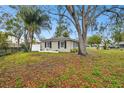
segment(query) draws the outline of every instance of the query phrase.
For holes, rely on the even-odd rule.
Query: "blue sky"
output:
[[[52,29],[48,31],[46,30],[41,30],[41,36],[44,38],[49,38],[53,36],[54,35],[57,24],[58,23],[54,20],[50,21],[52,22]],[[18,12],[16,10],[9,8],[11,7],[6,6],[2,6],[1,10],[5,12],[7,12],[13,15],[14,15]],[[73,26],[72,24],[71,28],[73,29],[73,33],[70,34],[70,37],[76,39],[77,37],[77,33],[74,27]],[[106,22],[107,19],[103,16],[102,16],[101,17],[100,16],[98,20],[100,21],[98,22]],[[93,31],[88,31],[88,36],[92,36],[90,35],[95,34],[95,32]],[[53,15],[53,17],[58,17],[54,15]],[[52,7],[54,7],[53,5]]]

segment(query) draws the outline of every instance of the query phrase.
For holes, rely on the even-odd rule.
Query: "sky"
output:
[[[51,24],[52,27],[53,28],[48,31],[49,30],[41,30],[41,37],[43,38],[47,38],[45,39],[53,37],[56,30],[57,23],[56,20],[52,20],[51,22],[52,26]],[[12,9],[8,6],[1,6],[0,11],[7,12],[13,15],[16,15],[17,11],[13,9]],[[73,29],[73,33],[70,34],[70,37],[74,39],[77,39],[77,34],[76,30],[72,24],[71,27],[72,31]],[[107,20],[104,16],[100,16],[102,17],[99,17],[98,21],[99,19],[99,22],[106,22]],[[88,31],[88,36],[90,36],[96,33],[97,32],[92,31]],[[53,13],[55,11],[54,8],[56,7],[52,6],[49,6],[52,7],[53,7]],[[56,18],[58,16],[53,15],[52,16]]]

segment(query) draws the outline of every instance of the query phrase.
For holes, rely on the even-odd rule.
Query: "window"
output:
[[[74,42],[73,43],[73,48],[77,48],[78,47],[78,43]]]
[[[120,44],[120,48],[124,48],[124,44]]]
[[[50,47],[50,42],[46,42],[46,47]]]
[[[47,42],[45,42],[45,47],[50,48],[51,48],[51,41]]]
[[[65,46],[65,42],[63,40],[61,43],[61,47],[64,47]]]

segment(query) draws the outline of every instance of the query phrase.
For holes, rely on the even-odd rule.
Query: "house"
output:
[[[17,48],[18,46],[18,39],[14,36],[11,35],[6,32],[2,31],[4,32],[0,32],[4,34],[0,34],[4,36],[5,33],[7,35],[6,42],[3,42],[8,44],[8,48],[9,47]],[[19,44],[24,43],[24,37],[21,37],[19,43],[21,43]]]
[[[78,41],[74,39],[72,39],[68,37],[60,37],[56,38],[58,37],[53,37],[53,38],[42,40],[40,44],[40,51],[54,51],[65,52],[69,52],[72,50],[70,49],[77,48],[78,48]],[[35,46],[36,47],[37,47],[37,52],[38,50],[39,52],[39,48],[36,46],[38,46],[38,44],[34,44],[32,47],[32,51],[35,51],[33,50]],[[35,49],[36,52],[36,48]]]
[[[124,48],[124,41],[120,42],[119,41],[119,46],[120,48]]]
[[[7,41],[7,42],[9,45],[9,47],[18,47],[18,42],[16,37],[12,36],[9,35]],[[20,43],[19,41],[20,45],[22,43],[24,43],[24,38],[22,36],[20,39]]]

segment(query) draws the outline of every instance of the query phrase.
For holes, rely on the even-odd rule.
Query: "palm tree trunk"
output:
[[[29,51],[29,32],[27,30],[24,35],[25,41],[25,48],[26,50],[24,51]]]
[[[19,52],[20,42],[20,38],[17,39],[18,46],[18,50]]]
[[[31,32],[30,35],[30,46],[29,50],[31,53],[32,49],[33,39],[33,32]]]

